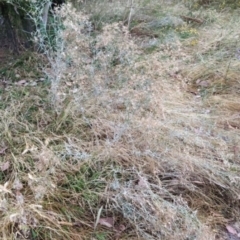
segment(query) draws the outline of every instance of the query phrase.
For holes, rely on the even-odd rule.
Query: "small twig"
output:
[[[96,220],[94,226],[94,230],[95,230],[99,222],[102,211],[103,207],[102,205],[98,211]]]
[[[197,22],[197,23],[202,24],[204,21],[200,19],[190,17],[182,15],[179,16],[183,19],[183,20]]]
[[[46,30],[47,23],[48,19],[49,9],[51,5],[51,3],[50,2],[46,2],[43,9],[42,16],[43,25],[45,30]]]
[[[131,0],[130,13],[129,11],[128,22],[128,26],[127,24],[128,30],[130,29],[130,25],[132,17],[133,9],[133,4],[134,0]]]

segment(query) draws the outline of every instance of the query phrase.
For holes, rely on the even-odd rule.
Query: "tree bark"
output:
[[[17,40],[15,28],[14,30],[10,16],[10,14],[11,10],[15,10],[10,8],[12,7],[8,4],[4,3],[0,3],[0,11],[2,16],[4,20],[5,31],[6,33],[7,39],[10,41],[12,49],[13,49],[14,53],[19,54],[19,45]]]

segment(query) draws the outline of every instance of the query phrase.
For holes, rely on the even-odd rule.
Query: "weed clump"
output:
[[[0,110],[0,182],[1,239],[40,239],[169,239],[216,239],[217,235],[226,234],[225,226],[238,222],[240,217],[239,212],[239,128],[238,59],[235,55],[236,47],[233,40],[239,32],[237,22],[231,35],[225,22],[232,15],[230,23],[234,24],[235,12],[224,12],[224,17],[216,11],[209,9],[198,17],[208,16],[212,18],[201,24],[189,22],[186,18],[176,17],[176,11],[182,16],[186,16],[186,6],[181,2],[176,6],[163,2],[173,17],[166,19],[181,20],[181,25],[170,24],[163,32],[161,36],[134,35],[130,26],[123,21],[101,22],[101,29],[89,30],[94,17],[91,11],[88,15],[77,11],[67,4],[56,13],[63,27],[56,32],[56,49],[45,48],[44,53],[48,63],[42,68],[50,85],[40,84],[34,87],[24,86],[12,86],[3,92]],[[158,26],[147,23],[159,23],[160,16],[155,11],[144,11],[148,18],[143,23],[149,31],[162,29],[162,23]],[[141,6],[153,10],[154,2],[145,5],[140,0],[135,6],[140,12]],[[146,53],[145,43],[153,43],[155,47]],[[121,4],[119,15],[123,12],[125,4]],[[118,3],[111,3],[117,12]],[[223,30],[219,32],[219,23]],[[197,9],[193,14],[200,14]],[[135,17],[135,23],[140,20]]]

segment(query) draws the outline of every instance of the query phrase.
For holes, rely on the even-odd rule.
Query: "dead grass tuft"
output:
[[[90,25],[95,13],[86,16],[66,5],[63,12],[65,29],[61,32],[60,51],[48,56],[49,64],[44,70],[52,86],[43,83],[35,87],[22,86],[18,87],[11,86],[1,95],[0,116],[0,195],[1,229],[0,238],[7,239],[216,239],[228,223],[239,222],[239,153],[240,149],[239,118],[239,84],[238,75],[239,67],[238,52],[238,43],[234,40],[238,34],[237,11],[229,10],[221,14],[210,8],[201,13],[198,9],[192,13],[201,18],[208,17],[201,26],[186,22],[181,26],[172,26],[166,30],[158,29],[162,35],[155,40],[156,47],[147,52],[144,44],[152,39],[134,36],[123,21],[101,21],[101,30],[90,34],[85,28]],[[160,9],[165,7],[176,18],[177,9],[179,15],[186,15],[187,7],[181,3],[177,5],[161,1],[162,6],[156,5]],[[153,11],[154,1],[145,5],[140,1],[136,4],[139,12],[158,20],[165,16],[160,16]],[[118,2],[109,3],[119,15],[126,11],[127,6]],[[96,1],[92,11],[97,11],[96,4],[102,4]],[[110,8],[107,8],[105,13],[109,14]],[[101,8],[101,15],[105,9]]]

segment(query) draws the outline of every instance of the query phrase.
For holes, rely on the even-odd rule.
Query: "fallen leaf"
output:
[[[114,228],[114,232],[115,231],[119,233],[123,232],[126,228],[127,227],[122,224],[119,225]]]
[[[119,224],[119,229],[121,232],[125,230],[126,229],[126,225],[125,227],[122,223],[120,226]]]
[[[105,226],[109,228],[112,228],[114,225],[114,218],[112,217],[109,217],[105,218],[100,218],[98,223],[101,225]]]
[[[70,81],[64,83],[68,86],[72,86],[72,82],[68,82]]]
[[[6,162],[5,162],[2,164],[0,168],[1,168],[1,171],[5,171],[9,168],[10,164],[10,162],[8,161]]]
[[[26,83],[26,80],[21,80],[17,82],[16,81],[16,85],[20,85],[18,86],[23,85]]]
[[[115,229],[112,229],[116,232],[115,237],[116,240],[120,239],[120,237],[122,233],[126,228],[127,227],[122,224],[121,224],[119,225],[113,228]]]
[[[231,234],[236,235],[238,234],[236,230],[231,226],[230,225],[226,225],[226,227],[227,231]]]
[[[199,84],[202,80],[201,79],[197,79],[196,82],[196,84]]]
[[[37,84],[38,83],[34,81],[30,83],[29,82],[29,86],[36,86]]]
[[[204,87],[210,86],[208,85],[210,84],[206,81],[202,81],[197,85]]]

